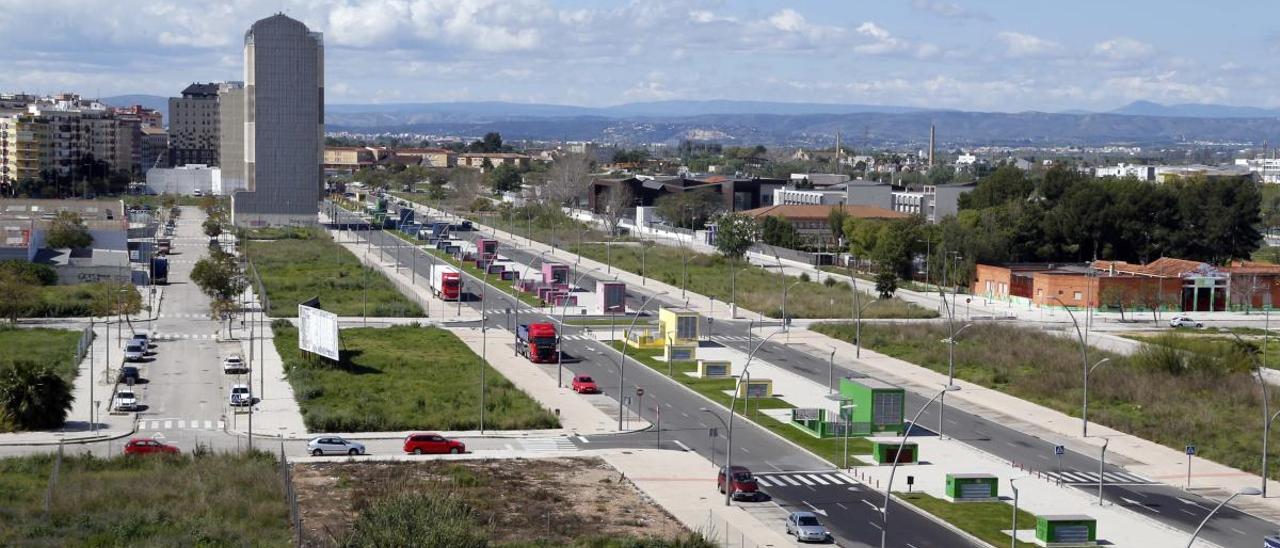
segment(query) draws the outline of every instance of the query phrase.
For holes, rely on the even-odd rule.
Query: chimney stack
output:
[[[931,124],[929,138],[928,161],[928,165],[930,168],[934,166],[936,145],[936,135],[935,126]]]

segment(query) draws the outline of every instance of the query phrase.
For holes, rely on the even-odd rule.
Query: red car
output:
[[[163,454],[179,454],[180,450],[176,446],[164,444],[152,438],[133,438],[124,446],[124,455],[139,455],[160,453]]]
[[[592,377],[585,375],[578,375],[573,378],[571,386],[573,391],[584,394],[597,394],[601,392]]]
[[[406,437],[403,448],[405,453],[418,454],[458,454],[466,452],[465,443],[455,440],[451,440],[434,433],[415,433]]]
[[[757,482],[747,467],[737,466],[730,467],[732,480],[729,488],[733,499],[757,500],[759,495]],[[717,475],[717,483],[719,492],[723,494],[726,492],[726,475],[723,466]]]

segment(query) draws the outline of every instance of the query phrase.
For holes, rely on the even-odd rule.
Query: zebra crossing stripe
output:
[[[777,477],[794,486],[800,486],[801,484],[790,477],[788,476],[777,476]]]
[[[810,486],[815,484],[801,475],[796,475],[791,477],[801,482],[806,485]]]
[[[830,475],[835,479],[843,482],[849,484],[856,484],[856,482],[850,477],[842,473]]]
[[[1116,483],[1132,481],[1112,473],[1106,473],[1102,476],[1109,482]],[[1093,476],[1096,478],[1097,476]]]
[[[808,474],[807,476],[812,480],[817,483],[821,485],[829,485],[829,483],[817,475],[815,474]]]
[[[772,487],[774,485],[768,481],[764,476],[757,476],[756,479],[758,484],[762,486],[768,487]]]

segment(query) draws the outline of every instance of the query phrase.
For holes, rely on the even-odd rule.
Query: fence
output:
[[[78,341],[75,356],[75,361],[77,364],[84,358],[93,342],[95,336],[92,329],[86,327],[81,330],[81,335]]]
[[[283,441],[280,446],[279,461],[285,497],[289,508],[289,514],[295,537],[295,546],[305,546],[304,542],[307,538],[302,526],[302,517],[292,479],[291,469],[285,455]]]
[[[727,519],[717,516],[714,511],[709,509],[705,526],[699,528],[697,532],[716,545],[725,548],[762,548],[760,544],[756,543],[749,533],[732,526]]]

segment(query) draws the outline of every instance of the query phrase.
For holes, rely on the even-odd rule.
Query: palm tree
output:
[[[49,366],[30,361],[18,360],[0,369],[0,408],[9,415],[17,428],[29,430],[43,430],[61,427],[65,422],[67,412],[71,409],[73,398],[71,384],[60,376]]]

